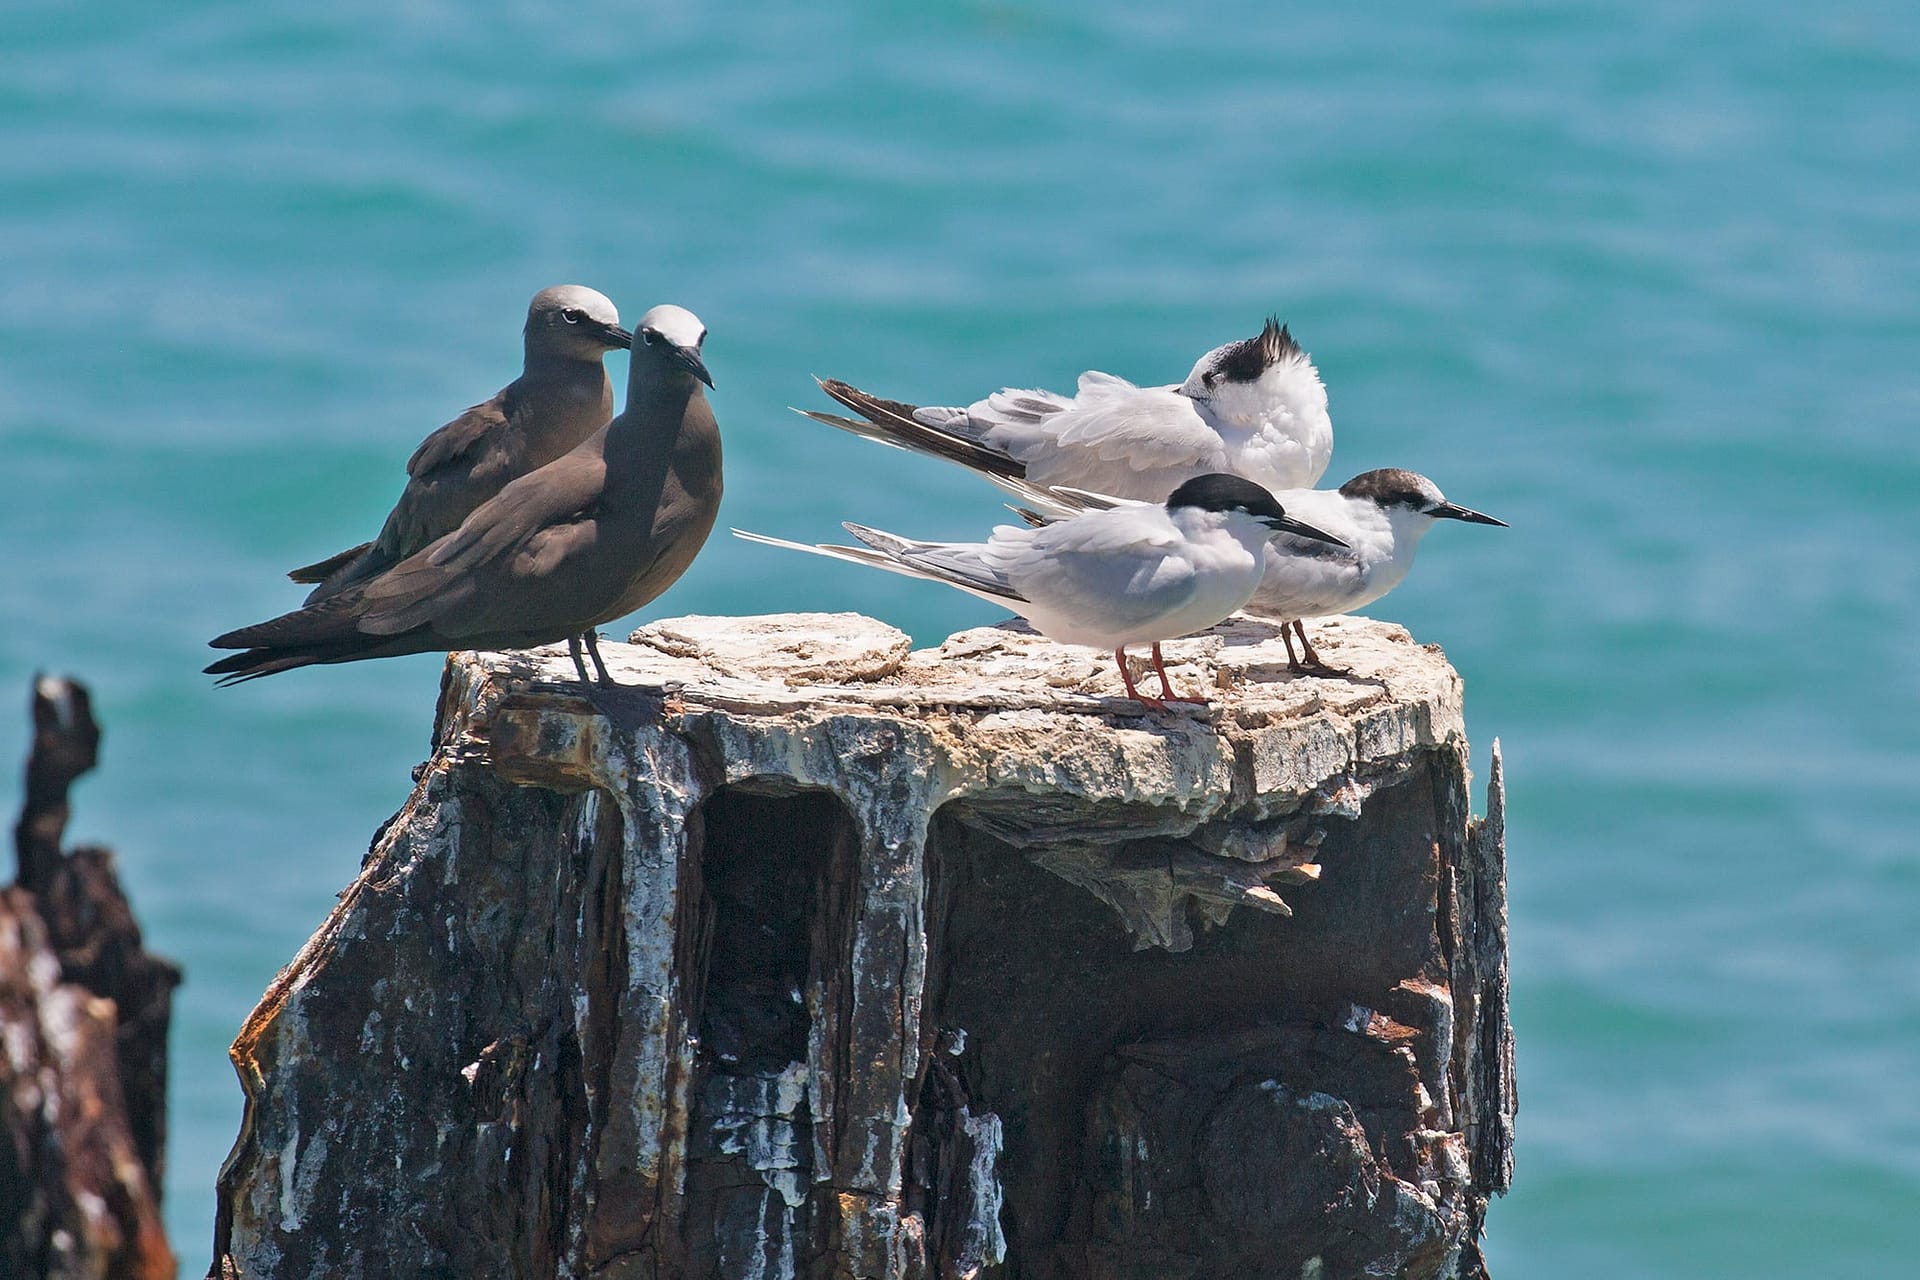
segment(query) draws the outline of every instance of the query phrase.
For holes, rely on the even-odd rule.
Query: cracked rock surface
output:
[[[1348,676],[1289,676],[1279,629],[1246,617],[1165,647],[1175,684],[1214,703],[1151,713],[1124,699],[1109,657],[1052,644],[1014,625],[970,630],[920,652],[884,623],[845,614],[663,620],[603,649],[620,689],[579,686],[563,649],[450,658],[430,761],[329,918],[268,992],[232,1049],[248,1100],[243,1128],[222,1176],[215,1260],[228,1274],[724,1277],[1476,1276],[1486,1204],[1509,1180],[1514,1085],[1506,1003],[1503,808],[1497,752],[1485,820],[1470,817],[1460,682],[1439,651],[1364,618],[1318,624],[1315,645]]]

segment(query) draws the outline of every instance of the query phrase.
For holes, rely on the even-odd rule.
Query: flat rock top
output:
[[[1352,616],[1318,621],[1311,631],[1323,659],[1346,675],[1292,674],[1278,625],[1239,615],[1208,632],[1162,645],[1176,693],[1208,697],[1210,705],[1174,704],[1162,713],[1127,699],[1110,654],[1048,641],[1016,621],[958,632],[936,648],[914,650],[906,634],[878,620],[852,613],[798,613],[739,617],[691,616],[663,620],[635,630],[629,643],[601,646],[611,674],[621,684],[671,694],[683,704],[773,714],[830,708],[838,715],[864,707],[896,713],[915,708],[1008,712],[1027,711],[1171,724],[1190,721],[1257,726],[1330,712],[1349,715],[1380,704],[1420,704],[1437,712],[1441,734],[1460,729],[1461,682],[1438,647],[1418,645],[1400,626]],[[564,645],[517,653],[457,655],[468,679],[563,686],[582,692]],[[1156,688],[1144,652],[1131,653],[1143,691]]]
[[[1246,616],[1163,647],[1176,692],[1207,696],[1209,705],[1176,703],[1158,711],[1127,698],[1110,655],[1047,641],[1017,622],[960,631],[935,648],[915,650],[900,630],[856,614],[790,614],[746,617],[681,617],[644,626],[628,644],[601,645],[615,689],[580,683],[565,648],[452,656],[436,739],[437,749],[462,758],[485,757],[509,779],[553,786],[614,785],[661,740],[697,733],[732,778],[783,777],[805,786],[841,786],[848,755],[909,749],[921,763],[919,783],[948,798],[967,797],[976,818],[1003,801],[1032,829],[1035,797],[1074,798],[1067,824],[1082,823],[1087,807],[1132,803],[1170,814],[1168,830],[1247,803],[1279,814],[1302,806],[1352,815],[1377,783],[1413,765],[1424,750],[1464,748],[1462,683],[1437,647],[1416,645],[1403,628],[1361,618],[1324,620],[1312,632],[1318,652],[1344,675],[1292,674],[1279,626]]]

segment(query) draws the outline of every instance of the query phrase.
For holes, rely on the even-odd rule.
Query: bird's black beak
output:
[[[601,324],[599,328],[601,338],[609,348],[631,349],[633,338],[632,333],[616,324]]]
[[[714,384],[697,348],[676,346],[669,349],[670,356],[680,363],[711,389]]]
[[[1345,548],[1351,546],[1344,540],[1284,514],[1276,517],[1262,517],[1263,523],[1276,532],[1284,532]]]
[[[1465,522],[1491,525],[1501,527],[1509,527],[1505,522],[1482,513],[1448,502],[1444,502],[1428,510],[1427,514],[1436,518],[1456,519]]]

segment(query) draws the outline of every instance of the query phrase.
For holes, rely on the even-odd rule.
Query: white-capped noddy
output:
[[[524,372],[489,400],[472,407],[428,436],[407,462],[408,483],[376,539],[289,573],[293,582],[318,584],[306,600],[309,605],[384,571],[456,528],[471,512],[513,480],[564,455],[609,421],[614,409],[612,389],[602,361],[608,350],[630,348],[632,335],[620,326],[617,309],[605,295],[584,286],[566,285],[543,289],[530,301],[524,333]]]
[[[1012,479],[1045,486],[1073,486],[1123,498],[1157,502],[1180,483],[1207,473],[1236,473],[1275,492],[1314,484],[1328,465],[1333,442],[1326,392],[1310,357],[1276,319],[1269,319],[1260,334],[1207,351],[1179,385],[1143,386],[1094,370],[1081,375],[1074,397],[1048,391],[1006,388],[965,407],[925,407],[883,399],[838,380],[822,380],[821,389],[859,415],[858,419],[803,409],[804,415],[879,442],[946,457],[997,481]]]
[[[568,639],[582,681],[589,679],[581,654],[583,641],[604,683],[610,683],[592,628],[646,604],[667,589],[690,565],[713,525],[722,493],[720,438],[701,384],[713,385],[701,357],[705,326],[684,308],[664,304],[649,310],[635,330],[626,407],[620,415],[564,456],[510,483],[471,513],[457,529],[375,576],[293,613],[219,636],[212,647],[245,649],[205,668],[232,683],[302,666],[439,650],[524,648]]]
[[[740,537],[945,583],[1014,611],[1051,639],[1112,651],[1129,697],[1161,710],[1165,701],[1205,702],[1172,693],[1158,643],[1211,627],[1242,607],[1261,579],[1263,545],[1280,530],[1305,539],[1335,541],[1330,535],[1290,516],[1265,488],[1235,475],[1209,474],[1184,482],[1160,504],[1130,501],[1109,509],[1090,510],[1034,528],[1000,526],[986,543],[922,542],[852,524],[844,525],[865,547],[810,546],[735,530]],[[1149,642],[1163,697],[1152,699],[1138,691],[1123,659],[1125,645]]]

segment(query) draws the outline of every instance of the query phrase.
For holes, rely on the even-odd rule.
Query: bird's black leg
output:
[[[1318,667],[1325,665],[1319,657],[1310,642],[1301,620],[1296,619],[1292,625],[1301,643],[1306,663]]]
[[[587,650],[592,660],[602,686],[617,687],[617,683],[608,672],[597,645],[598,636],[596,631],[589,630],[582,635]],[[583,669],[582,680],[586,678]]]
[[[1294,651],[1292,623],[1282,623],[1282,635],[1288,652],[1289,672],[1298,673],[1303,669]]]
[[[568,636],[568,644],[570,653],[581,683],[585,684],[589,682],[589,677],[585,664],[582,649],[582,641],[579,635]],[[598,656],[596,652],[596,661]]]
[[[1305,662],[1308,669],[1318,673],[1330,675],[1349,675],[1347,671],[1329,665],[1320,658],[1308,639],[1302,621],[1296,619],[1291,625],[1297,632],[1305,653]],[[1290,639],[1288,645],[1290,657],[1292,652],[1292,647]]]

